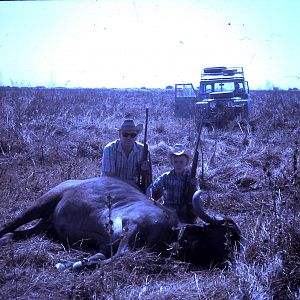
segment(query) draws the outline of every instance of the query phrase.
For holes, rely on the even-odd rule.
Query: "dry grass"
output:
[[[66,249],[61,245],[40,236],[1,246],[0,251],[0,298],[11,299],[216,299],[299,299],[300,277],[300,239],[299,202],[300,178],[299,170],[300,104],[300,93],[295,91],[281,92],[253,92],[253,111],[249,122],[233,121],[226,128],[212,131],[204,130],[202,140],[203,168],[199,164],[199,172],[203,171],[201,183],[210,212],[231,216],[240,225],[243,235],[243,251],[226,271],[218,270],[196,270],[185,264],[171,260],[165,260],[143,250],[128,254],[119,260],[95,270],[88,270],[79,273],[67,271],[59,272],[54,267],[55,263],[64,260],[78,260],[91,254],[78,249]],[[154,177],[170,168],[166,153],[169,146],[180,142],[193,150],[197,131],[192,120],[175,118],[173,112],[173,91],[155,90],[69,90],[9,89],[1,88],[0,93],[0,209],[1,223],[9,220],[51,187],[66,179],[99,176],[103,145],[117,137],[116,128],[124,117],[132,117],[143,123],[145,108],[149,107],[150,122],[148,135],[153,164]]]

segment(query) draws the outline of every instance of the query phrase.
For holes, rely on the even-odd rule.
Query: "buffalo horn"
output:
[[[220,225],[224,223],[224,220],[222,219],[217,219],[214,217],[209,216],[204,210],[203,207],[203,200],[201,197],[201,191],[199,190],[195,192],[192,199],[192,203],[193,209],[195,214],[201,218],[204,222],[214,225]]]

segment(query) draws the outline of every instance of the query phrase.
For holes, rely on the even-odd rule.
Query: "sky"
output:
[[[116,88],[161,88],[178,83],[192,83],[198,87],[202,68],[216,66],[243,67],[251,89],[271,89],[275,86],[284,89],[296,87],[300,89],[300,45],[299,22],[300,0],[160,0],[156,1],[144,0],[113,0],[83,1],[0,1],[0,86],[22,86]]]

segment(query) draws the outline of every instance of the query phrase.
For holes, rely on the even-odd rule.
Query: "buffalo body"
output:
[[[98,177],[84,180],[68,180],[55,187],[39,198],[33,206],[0,228],[0,237],[10,233],[16,238],[21,238],[44,231],[55,233],[61,242],[66,242],[70,245],[88,245],[94,247],[108,259],[112,252],[116,255],[121,255],[126,251],[143,247],[147,247],[156,252],[166,254],[171,250],[176,257],[184,261],[190,262],[196,265],[205,266],[222,264],[230,258],[234,249],[238,246],[240,235],[237,225],[231,220],[216,224],[180,224],[175,212],[165,208],[149,199],[142,193],[134,187],[120,180],[109,177]],[[36,219],[40,219],[39,223],[31,229],[23,230],[17,230],[20,226]]]

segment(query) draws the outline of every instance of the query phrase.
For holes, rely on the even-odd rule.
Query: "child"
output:
[[[192,212],[192,206],[191,199],[185,199],[185,195],[187,194],[187,189],[191,187],[195,192],[197,189],[197,182],[196,178],[191,178],[189,165],[191,160],[191,153],[180,144],[176,144],[171,150],[169,156],[173,169],[160,175],[150,186],[148,190],[148,196],[150,193],[154,200],[157,200],[163,196],[163,203],[166,207],[175,209],[181,221],[187,223],[194,223],[195,216]]]

